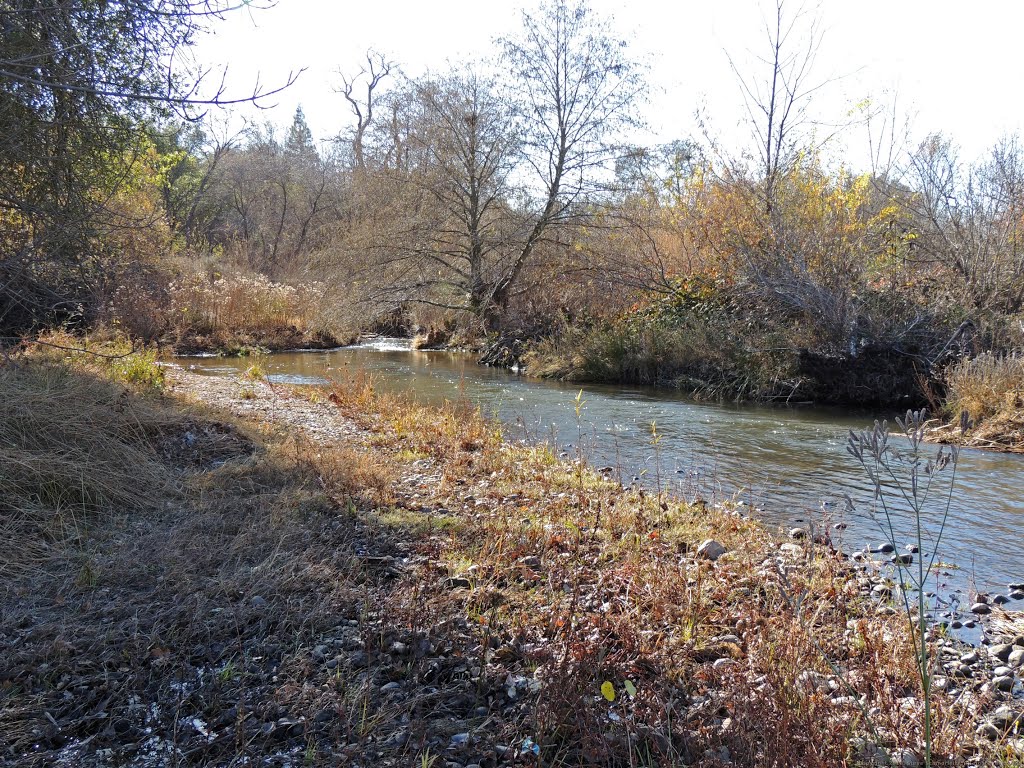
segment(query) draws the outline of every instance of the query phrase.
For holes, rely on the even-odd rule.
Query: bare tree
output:
[[[508,93],[517,116],[516,130],[523,138],[521,162],[532,177],[524,190],[530,203],[520,248],[490,288],[480,310],[489,319],[506,306],[519,278],[550,227],[569,223],[586,207],[581,204],[592,194],[599,192],[610,174],[623,128],[636,125],[636,107],[646,88],[635,63],[625,56],[626,43],[615,37],[607,20],[598,18],[583,0],[556,0],[543,4],[535,16],[524,11],[520,36],[503,40],[504,63],[510,74]]]
[[[802,5],[791,15],[787,10],[785,0],[776,0],[773,14],[765,20],[766,53],[757,55],[757,61],[768,70],[764,77],[743,72],[732,56],[728,56],[730,65],[740,84],[754,139],[762,179],[763,205],[766,212],[771,215],[774,206],[776,189],[780,177],[808,137],[802,130],[809,122],[807,109],[811,95],[829,82],[812,80],[812,70],[822,38],[817,21]]]
[[[927,138],[911,157],[910,174],[916,193],[909,198],[909,206],[919,230],[915,241],[917,262],[940,266],[958,287],[955,299],[962,308],[975,315],[993,310],[1002,313],[1018,313],[1024,305],[1024,248],[1022,244],[1024,213],[1024,154],[1018,137],[1012,136],[1000,140],[982,161],[971,165],[961,164],[956,146],[939,134]]]
[[[351,141],[355,165],[358,169],[365,170],[365,136],[373,121],[375,108],[381,96],[380,86],[398,67],[383,54],[368,50],[365,57],[367,63],[354,75],[350,76],[339,72],[342,79],[342,86],[338,90],[348,102],[356,121]]]

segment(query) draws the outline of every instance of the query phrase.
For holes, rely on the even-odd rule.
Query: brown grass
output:
[[[85,529],[99,516],[115,514],[145,514],[174,493],[174,478],[160,459],[154,438],[181,421],[181,417],[130,395],[121,385],[87,374],[77,374],[60,365],[47,364],[24,367],[0,366],[0,542],[0,577],[37,565],[55,545],[81,538]]]
[[[940,434],[971,446],[1013,452],[1024,452],[1024,357],[1018,354],[1004,355],[986,353],[975,358],[957,363],[944,375],[947,387],[946,413],[955,420],[962,413],[966,413],[974,424],[964,436],[957,435],[952,428]]]
[[[213,350],[235,353],[250,348],[281,349],[302,346],[335,346],[349,335],[323,308],[331,306],[325,285],[313,281],[294,285],[274,282],[261,275],[187,273],[170,284],[169,330],[174,346],[181,352]]]
[[[560,462],[545,448],[503,443],[499,429],[464,403],[434,409],[375,391],[371,381],[357,375],[314,405],[329,420],[340,414],[362,426],[335,446],[311,442],[288,421],[236,426],[222,415],[185,413],[174,430],[139,431],[138,447],[168,481],[141,491],[148,479],[135,473],[89,528],[36,570],[11,574],[0,615],[0,730],[4,765],[105,764],[150,758],[149,764],[229,765],[259,760],[324,765],[408,766],[437,757],[486,765],[535,765],[534,743],[545,765],[665,766],[734,764],[824,766],[855,765],[849,738],[868,731],[861,705],[836,702],[830,684],[862,697],[877,739],[888,746],[917,747],[921,718],[905,702],[918,695],[905,620],[875,615],[858,570],[820,546],[783,554],[762,527],[738,514],[622,488],[579,464]],[[975,749],[969,735],[977,716],[939,697],[939,745],[945,759]],[[268,419],[287,417],[291,401],[312,403],[313,392],[256,389]],[[714,563],[693,556],[704,538],[717,538],[730,552]],[[6,373],[15,379],[45,375],[24,366]],[[65,444],[55,436],[43,449],[58,456]],[[129,395],[125,413],[136,413],[145,404]],[[105,435],[116,421],[106,418],[93,426]],[[85,387],[65,370],[64,388]],[[606,681],[615,689],[614,703],[601,694]]]

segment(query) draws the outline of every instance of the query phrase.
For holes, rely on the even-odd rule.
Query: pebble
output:
[[[712,539],[708,539],[700,544],[696,551],[697,557],[715,561],[727,552],[726,548],[716,541]]]
[[[349,656],[349,664],[354,668],[363,668],[368,666],[369,660],[367,654],[362,651],[356,651]]]
[[[1010,592],[1009,597],[1014,600],[1024,600],[1024,590],[1014,590]]]
[[[892,555],[889,560],[895,564],[908,565],[912,564],[913,560],[913,554],[903,554],[901,555]]]
[[[1014,711],[1009,707],[1004,705],[1000,707],[988,717],[987,721],[1003,732],[1010,730],[1015,725],[1022,720],[1022,715]]]
[[[1000,738],[1001,734],[1000,730],[996,726],[989,722],[983,722],[976,730],[976,735],[989,740],[994,741]]]
[[[380,689],[382,693],[388,693],[393,691],[397,691],[401,689],[401,684],[397,682],[394,681],[386,683]]]
[[[960,656],[960,661],[964,664],[971,665],[976,663],[980,661],[980,656],[975,649]]]
[[[998,605],[1006,604],[1006,603],[1010,602],[1010,598],[1005,595],[1000,594],[992,597],[992,602]]]
[[[904,768],[917,768],[922,765],[922,760],[916,753],[909,749],[904,748],[894,750],[891,755],[892,764]]]
[[[889,554],[895,552],[895,547],[891,543],[885,542],[873,547],[870,551],[874,553]]]
[[[805,539],[807,536],[807,532],[804,528],[796,527],[789,530],[789,537],[795,539]]]
[[[987,614],[991,613],[991,607],[986,603],[979,602],[972,605],[971,612],[980,615]]]
[[[1003,644],[994,645],[989,648],[989,655],[994,658],[1002,662],[1007,662],[1011,653],[1015,650],[1013,645],[1003,643]]]
[[[1006,661],[1010,667],[1017,668],[1024,666],[1024,648],[1015,648],[1009,655]]]
[[[1012,691],[1015,683],[1015,678],[1012,676],[998,676],[993,678],[992,683],[993,689],[1004,692],[1008,692]]]
[[[268,603],[266,599],[261,596],[257,595],[252,597],[250,601],[251,606],[255,609],[262,609],[267,607]]]

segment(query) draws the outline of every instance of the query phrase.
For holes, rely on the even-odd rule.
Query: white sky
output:
[[[937,0],[824,0],[815,8],[824,34],[815,69],[815,79],[837,78],[816,95],[813,109],[823,122],[843,121],[851,106],[869,97],[877,103],[890,102],[895,94],[901,119],[912,118],[912,135],[916,140],[933,131],[943,131],[961,144],[965,157],[975,157],[1003,134],[1024,130],[1024,102],[1019,95],[1024,78],[1024,3],[1013,0],[984,0],[972,4]],[[273,9],[235,12],[198,46],[197,57],[209,65],[228,65],[228,84],[235,92],[251,89],[257,78],[268,87],[283,82],[290,70],[306,69],[295,85],[273,100],[277,105],[257,116],[286,126],[300,102],[316,138],[324,141],[351,121],[345,102],[333,89],[339,84],[338,68],[353,74],[369,48],[385,53],[411,75],[491,54],[495,37],[517,31],[520,8],[534,4],[508,0],[453,0],[372,2],[344,0],[281,0]],[[645,110],[653,142],[696,135],[695,110],[703,106],[715,134],[733,151],[751,135],[743,126],[742,97],[725,52],[742,64],[764,49],[763,19],[775,5],[753,0],[631,0],[592,0],[592,7],[613,18],[616,29],[646,63],[653,94]],[[861,168],[867,163],[867,142],[864,130],[851,130],[833,150]]]

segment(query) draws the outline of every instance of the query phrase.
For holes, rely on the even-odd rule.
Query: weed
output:
[[[931,458],[926,456],[923,444],[927,411],[907,411],[903,419],[896,419],[900,435],[909,442],[909,449],[890,444],[888,422],[876,422],[870,432],[850,432],[847,449],[866,471],[873,487],[873,503],[869,512],[896,553],[892,559],[897,572],[906,577],[906,583],[900,590],[906,617],[910,625],[917,674],[920,682],[924,709],[923,737],[926,766],[931,766],[934,752],[933,733],[933,659],[930,646],[929,611],[926,595],[926,582],[937,560],[954,490],[959,449],[940,447]],[[910,522],[916,555],[901,555],[898,550],[902,537],[896,534],[901,522]],[[961,430],[966,433],[969,423],[965,411],[961,419]],[[949,468],[948,482],[941,482],[940,473]],[[911,592],[916,593],[916,607],[911,604]],[[925,538],[928,526],[932,529],[932,539]]]

